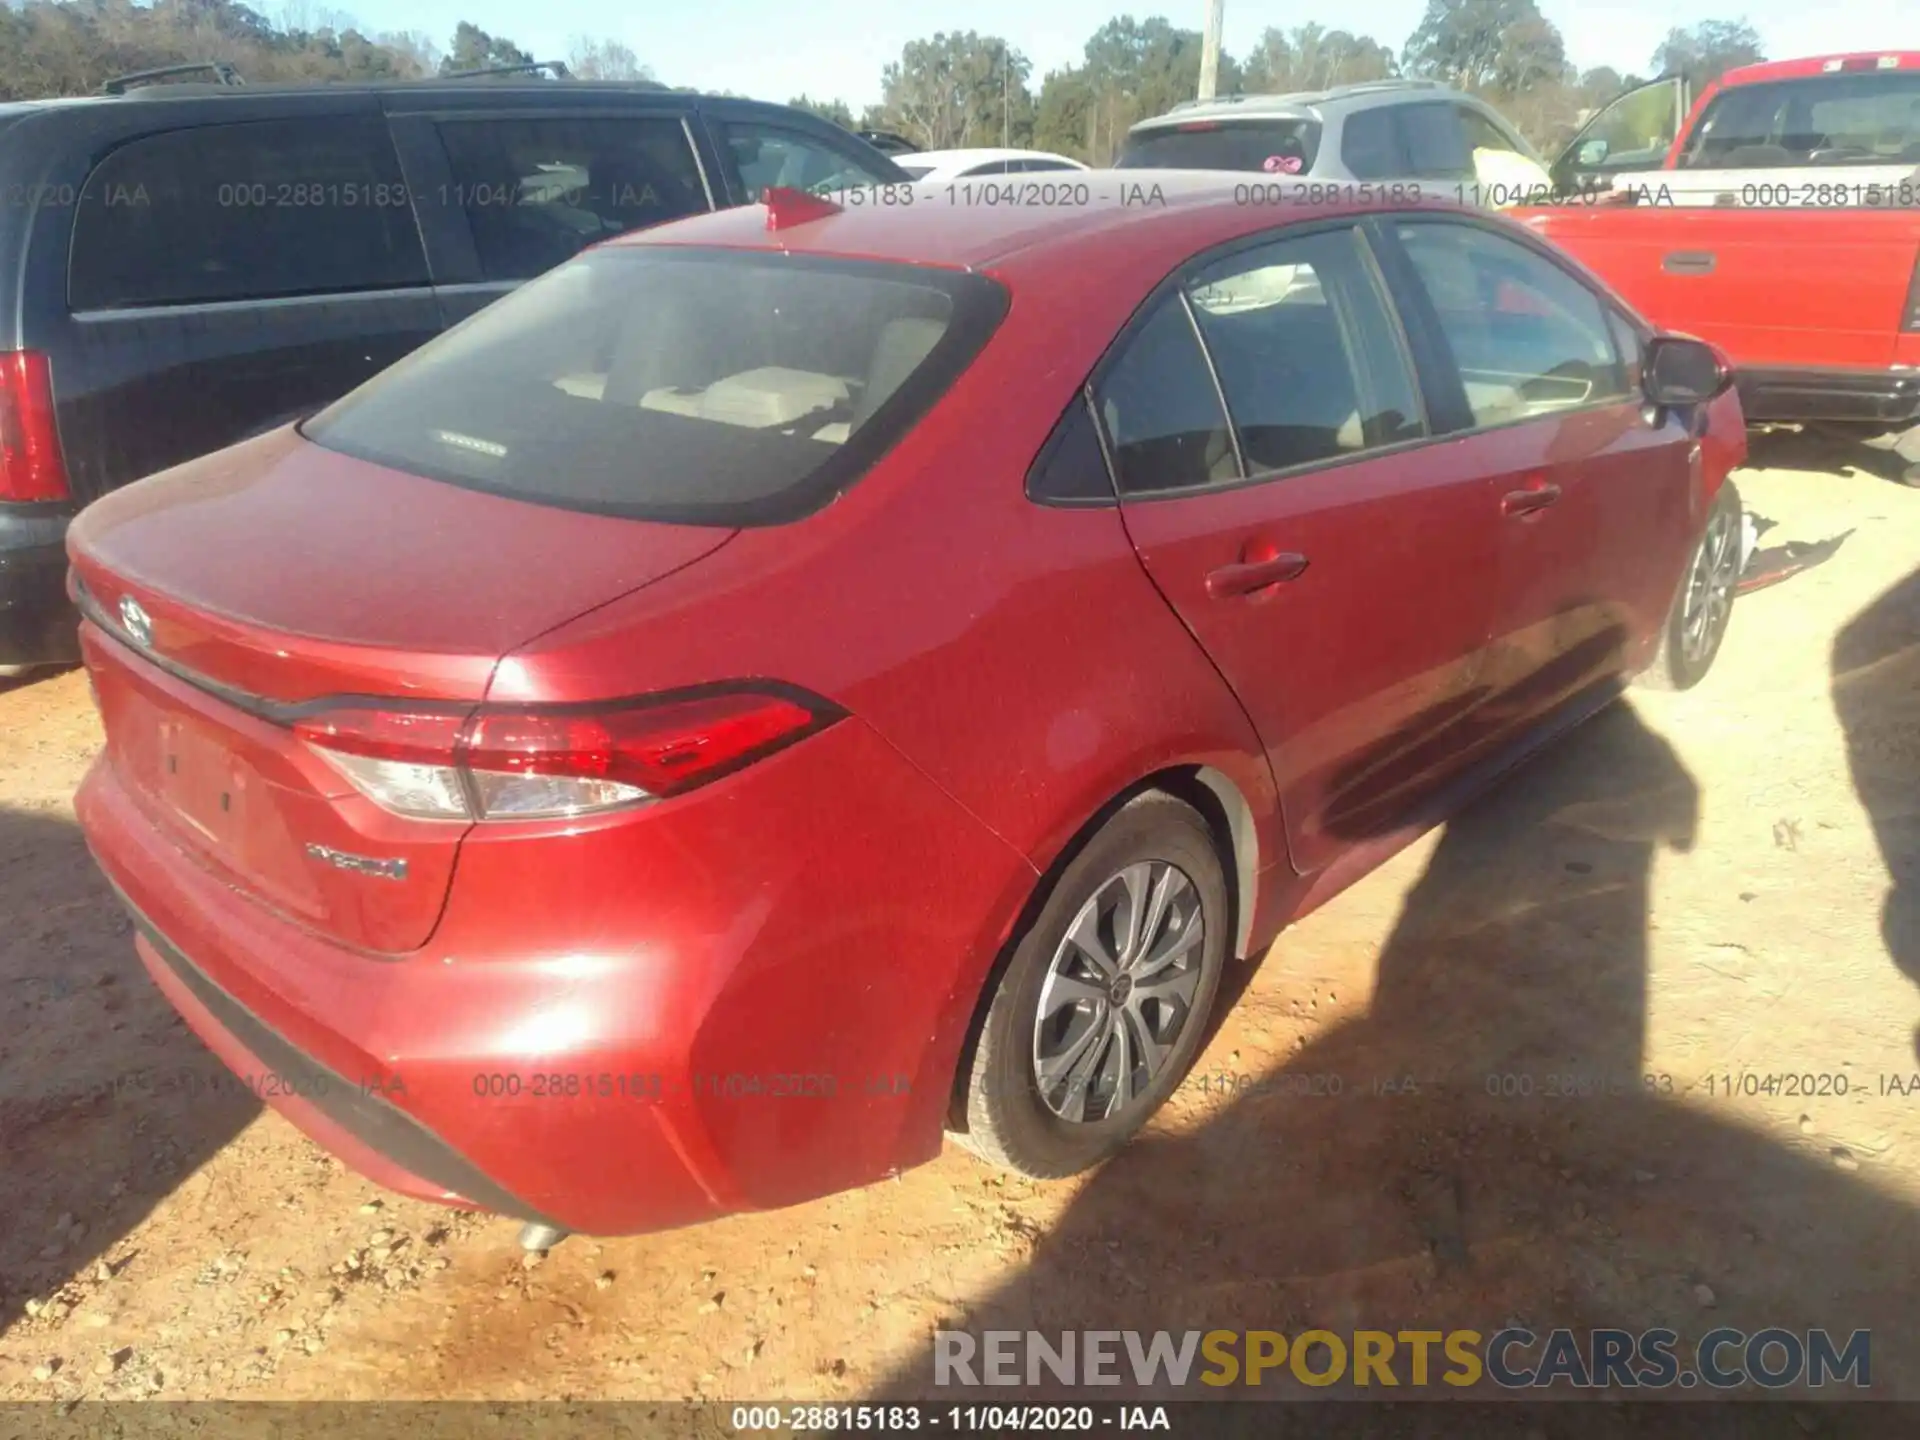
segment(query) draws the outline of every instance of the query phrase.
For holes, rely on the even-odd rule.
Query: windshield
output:
[[[1004,290],[985,277],[896,264],[805,259],[773,253],[644,246],[595,250],[502,299],[315,417],[302,432],[317,444],[384,465],[537,502],[686,523],[742,525],[793,519],[838,494],[913,424],[970,361],[1005,310]]]
[[[1752,168],[1817,164],[1872,165],[1920,165],[1920,72],[1887,71],[1838,74],[1730,88],[1709,104],[1680,162],[1690,168]]]
[[[1131,133],[1114,168],[1233,170],[1296,175],[1310,172],[1319,146],[1321,127],[1317,120],[1280,118],[1274,119],[1187,122],[1176,126],[1160,126]]]
[[[922,164],[912,164],[901,161],[899,167],[907,176],[911,180],[919,180],[932,173],[934,166]]]

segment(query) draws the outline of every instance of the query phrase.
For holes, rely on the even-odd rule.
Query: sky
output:
[[[1197,31],[1205,24],[1206,0],[1171,0],[1159,5],[1128,0],[925,0],[877,4],[872,0],[648,0],[639,4],[594,0],[333,0],[370,30],[423,30],[444,47],[460,18],[507,37],[540,59],[565,58],[575,35],[605,36],[622,41],[665,83],[784,101],[803,94],[847,101],[856,111],[880,98],[881,70],[911,41],[946,29],[1000,35],[1032,62],[1034,87],[1047,72],[1079,62],[1086,40],[1111,17],[1128,12],[1142,19],[1157,14]],[[1670,28],[1709,19],[1745,19],[1759,31],[1769,59],[1880,48],[1920,50],[1920,0],[1730,0],[1725,6],[1693,0],[1539,0],[1541,11],[1562,31],[1571,61],[1583,69],[1606,64],[1623,73],[1649,73],[1651,55]],[[1225,0],[1224,48],[1245,56],[1268,26],[1289,29],[1310,21],[1376,38],[1397,53],[1424,13],[1425,0],[1354,0],[1317,4],[1302,0]],[[272,15],[272,3],[255,6]]]

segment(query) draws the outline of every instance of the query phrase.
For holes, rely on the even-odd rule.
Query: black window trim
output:
[[[1153,291],[1101,357],[1085,388],[1109,467],[1117,504],[1164,501],[1220,494],[1250,486],[1274,483],[1407,452],[1445,438],[1433,430],[1424,376],[1397,312],[1397,299],[1373,252],[1373,241],[1360,217],[1349,217],[1278,227],[1227,242],[1192,257]],[[1386,445],[1365,447],[1349,454],[1324,457],[1290,466],[1249,472],[1238,423],[1234,420],[1213,356],[1193,314],[1187,288],[1198,275],[1241,253],[1309,235],[1343,231],[1351,234],[1365,274],[1388,318],[1425,433]],[[1154,490],[1120,492],[1111,439],[1092,397],[1138,333],[1172,291],[1178,297],[1197,340],[1232,443],[1239,474],[1237,478]]]
[[[1630,405],[1643,409],[1645,400],[1633,392],[1486,425],[1475,420],[1467,403],[1464,384],[1446,342],[1437,313],[1396,233],[1400,225],[1410,223],[1463,226],[1477,229],[1513,243],[1554,267],[1593,298],[1598,308],[1610,353],[1624,375],[1625,362],[1605,315],[1610,311],[1621,311],[1647,339],[1647,327],[1610,294],[1595,287],[1527,229],[1479,213],[1427,210],[1389,213],[1374,216],[1376,243],[1394,259],[1400,308],[1412,311],[1418,324],[1437,342],[1436,363],[1444,365],[1448,399],[1458,405],[1453,429],[1434,434],[1436,439],[1501,432],[1520,426]]]
[[[271,305],[351,301],[362,298],[404,298],[417,291],[431,292],[434,282],[432,251],[422,225],[417,201],[407,206],[409,224],[401,229],[411,237],[419,264],[417,278],[380,285],[358,285],[345,289],[324,288],[196,300],[158,301],[129,304],[75,306],[74,297],[75,256],[81,229],[79,198],[100,171],[133,146],[188,132],[268,125],[310,125],[329,133],[342,121],[359,121],[378,128],[385,137],[394,178],[386,183],[407,187],[407,178],[399,141],[383,110],[355,108],[310,113],[293,110],[236,116],[218,112],[122,134],[90,159],[75,192],[76,201],[67,231],[60,302],[68,318],[94,320],[248,309]]]
[[[1474,212],[1420,208],[1371,212],[1332,220],[1280,226],[1223,242],[1191,256],[1148,293],[1109,342],[1038,452],[1028,474],[1027,499],[1050,508],[1093,508],[1203,496],[1412,451],[1472,434],[1486,433],[1642,400],[1630,395],[1484,427],[1474,422],[1463,385],[1426,292],[1393,230],[1404,221],[1427,221],[1475,226],[1513,241],[1557,267],[1596,299],[1603,311],[1618,311],[1645,342],[1659,332],[1634,310],[1575,271],[1552,248],[1512,222]],[[1243,475],[1236,481],[1121,494],[1112,443],[1094,397],[1100,385],[1170,293],[1183,295],[1189,276],[1235,254],[1295,236],[1339,228],[1358,229],[1364,242],[1361,248],[1408,365],[1426,433],[1406,441],[1247,476],[1239,438],[1216,375],[1213,381]],[[1033,484],[1073,403],[1089,409],[1107,466],[1113,499],[1062,498],[1036,493]],[[1213,377],[1212,355],[1201,338],[1201,349]],[[1616,361],[1624,363],[1608,327]]]
[[[785,267],[870,276],[925,285],[944,291],[953,302],[952,319],[925,359],[854,434],[802,480],[758,501],[672,505],[561,499],[493,485],[464,474],[362,450],[308,434],[309,420],[296,427],[309,442],[336,453],[466,489],[554,509],[655,522],[736,529],[765,528],[797,522],[829,506],[862,480],[905,440],[975,363],[1010,310],[1011,294],[1001,282],[979,271],[913,265],[906,262],[778,253],[776,262]],[[657,247],[641,245],[601,247],[598,254],[669,253],[672,259],[709,263],[740,262],[743,258],[773,264],[776,252],[674,245]],[[326,410],[312,420],[325,420]]]

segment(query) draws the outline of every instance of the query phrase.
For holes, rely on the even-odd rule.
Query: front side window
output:
[[[1241,473],[1226,415],[1186,307],[1177,296],[1161,301],[1148,321],[1132,335],[1118,359],[1095,388],[1096,409],[1107,436],[1121,495],[1187,490],[1240,478]]]
[[[566,261],[588,245],[622,232],[705,211],[709,207],[697,163],[681,122],[675,118],[598,118],[574,119],[489,119],[448,121],[438,127],[453,176],[453,199],[468,215],[484,275],[490,280],[524,280]]]
[[[1693,168],[1756,168],[1816,164],[1920,164],[1920,71],[1870,71],[1733,87],[1723,92],[1707,106],[1680,162]]]
[[[883,185],[889,181],[823,141],[804,133],[747,122],[728,121],[720,127],[749,202],[757,201],[768,187],[783,187],[818,193]]]
[[[1234,255],[1204,272],[1188,292],[1196,321],[1219,378],[1249,474],[1285,470],[1419,437],[1425,432],[1411,372],[1355,231],[1339,230],[1288,239]]]
[[[385,123],[377,118],[333,117],[311,121],[274,121],[202,126],[144,136],[111,152],[91,173],[80,195],[70,254],[69,303],[75,311],[346,293],[425,284],[427,271],[410,200]]]
[[[1672,79],[1649,84],[1621,95],[1600,112],[1577,137],[1574,148],[1575,163],[1584,169],[1599,170],[1660,166],[1677,132],[1680,80]]]
[[[687,523],[758,524],[797,518],[840,492],[904,433],[965,368],[1005,311],[1005,291],[987,277],[888,263],[815,260],[756,252],[616,245],[587,253],[488,307],[306,423],[302,433],[320,445],[391,467],[544,504]]]
[[[1629,397],[1631,390],[1599,297],[1556,265],[1517,242],[1470,225],[1440,221],[1408,221],[1398,227],[1398,236],[1429,298],[1462,381],[1475,425],[1490,426]]]

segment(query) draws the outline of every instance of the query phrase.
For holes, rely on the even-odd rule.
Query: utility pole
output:
[[[1216,94],[1222,38],[1224,0],[1208,0],[1207,14],[1203,42],[1198,94],[1200,100],[1212,100]]]

